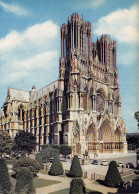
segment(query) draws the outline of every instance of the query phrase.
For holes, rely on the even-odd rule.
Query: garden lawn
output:
[[[38,172],[42,174],[48,175],[49,170],[45,169],[43,169]]]
[[[44,187],[47,186],[54,184],[60,183],[60,181],[49,180],[37,178],[35,178],[34,177],[33,182],[35,189],[38,188]],[[12,177],[11,178],[11,174],[14,174],[12,173],[8,173],[10,174],[10,178],[12,185],[13,191],[15,189],[16,181],[16,179]]]
[[[59,181],[49,180],[37,178],[36,178],[34,179],[33,180],[34,186],[35,188],[39,188],[51,185],[56,184],[61,182]]]

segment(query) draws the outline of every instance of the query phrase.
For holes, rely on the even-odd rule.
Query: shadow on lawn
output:
[[[86,194],[103,194],[101,192],[95,191],[91,191]]]
[[[105,183],[105,181],[103,180],[97,179],[96,181],[100,184],[104,186],[106,186]]]

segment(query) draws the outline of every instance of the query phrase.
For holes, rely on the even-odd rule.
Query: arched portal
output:
[[[102,141],[100,143],[100,151],[103,152],[111,152],[112,148],[113,136],[112,130],[110,124],[110,122],[107,118],[102,124],[100,128],[102,133]]]
[[[121,128],[119,127],[117,127],[115,131],[114,137],[115,141],[115,150],[117,151],[121,151],[119,150],[123,149],[122,137]]]
[[[91,125],[89,125],[87,132],[87,137],[86,135],[88,146],[88,150],[91,151],[95,152],[97,148],[97,137],[95,125],[93,122]]]

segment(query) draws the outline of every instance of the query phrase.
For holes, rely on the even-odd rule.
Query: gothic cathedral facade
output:
[[[0,129],[6,130],[14,138],[15,134],[20,130],[23,130],[31,132],[36,136],[38,144],[38,150],[42,144],[67,144],[72,146],[72,154],[83,154],[87,149],[89,153],[100,153],[127,152],[126,133],[126,127],[120,113],[121,103],[120,91],[118,81],[118,70],[116,64],[116,42],[111,40],[109,36],[103,34],[95,43],[91,41],[91,22],[83,22],[83,18],[79,18],[78,13],[73,13],[67,24],[63,24],[61,28],[61,57],[59,61],[59,79],[39,90],[38,91],[34,85],[29,93],[18,89],[8,88],[7,98],[1,109],[0,122]]]

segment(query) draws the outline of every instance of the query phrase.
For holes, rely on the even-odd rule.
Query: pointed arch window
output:
[[[24,110],[23,105],[20,105],[18,108],[18,120],[20,121],[24,121]]]

